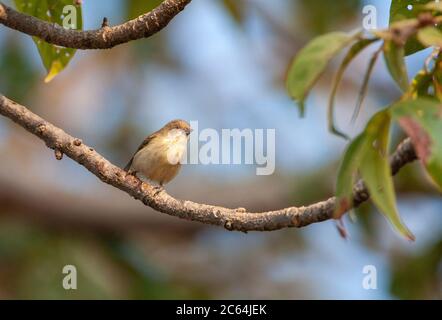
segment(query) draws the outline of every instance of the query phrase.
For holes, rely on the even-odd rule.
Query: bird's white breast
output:
[[[164,137],[157,137],[153,139],[142,149],[134,156],[132,167],[134,171],[139,172],[149,179],[162,183],[166,183],[175,177],[179,170],[183,156],[186,154],[187,146],[187,136],[183,130],[173,130]]]
[[[188,137],[183,130],[171,130],[165,139],[163,143],[167,146],[167,159],[170,164],[175,165],[181,163],[184,155],[186,154]]]

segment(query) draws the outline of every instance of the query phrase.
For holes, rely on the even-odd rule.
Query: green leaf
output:
[[[414,236],[402,222],[397,209],[394,188],[389,161],[388,149],[389,143],[389,133],[391,121],[389,113],[384,110],[374,116],[365,130],[367,147],[364,156],[360,165],[360,172],[366,186],[369,191],[372,200],[380,211],[390,222],[398,232],[410,240],[415,240]]]
[[[350,209],[353,203],[353,188],[355,181],[355,177],[367,147],[366,136],[361,134],[351,142],[345,154],[339,170],[336,188],[336,192],[337,204],[334,213],[334,218],[339,219],[346,212]]]
[[[293,60],[289,69],[286,82],[287,88],[290,95],[293,99],[299,102],[301,113],[303,113],[305,100],[309,92],[320,76],[324,71],[330,60],[337,55],[340,51],[351,43],[357,35],[351,35],[340,32],[334,32],[317,37],[305,46],[296,56]]]
[[[396,22],[409,19],[416,18],[419,11],[414,9],[416,5],[420,5],[428,3],[433,0],[419,0],[421,1],[413,0],[393,0],[390,9],[390,25]],[[417,41],[416,37],[411,37],[407,42],[405,46],[405,55],[407,56],[415,53],[424,49],[426,49]],[[409,10],[409,6],[413,6],[413,10]]]
[[[417,154],[425,166],[430,176],[438,188],[442,191],[442,104],[438,101],[426,98],[419,98],[419,99],[400,102],[391,107],[391,112],[394,118],[408,134],[412,140]]]
[[[418,33],[418,40],[424,45],[428,47],[429,46],[442,47],[442,32],[440,32],[437,28],[433,27],[426,27],[428,28],[421,29]]]
[[[369,62],[364,77],[360,91],[359,91],[357,103],[352,117],[353,124],[356,120],[359,114],[366,96],[368,90],[369,82],[380,53],[380,51],[379,50],[374,53]]]
[[[387,40],[384,44],[384,57],[389,71],[392,77],[404,93],[408,90],[409,82],[407,70],[405,62],[404,51],[404,47],[396,44],[393,40]]]
[[[434,89],[434,93],[440,102],[442,102],[442,62],[437,62],[437,66],[438,66],[434,73],[433,85]]]
[[[329,101],[328,115],[328,119],[329,127],[330,131],[342,137],[346,138],[346,135],[340,132],[336,128],[334,122],[334,104],[336,95],[343,76],[345,71],[350,63],[366,48],[373,43],[380,39],[375,38],[373,39],[362,39],[358,41],[351,47],[346,55],[343,60],[337,72],[333,82],[333,86]]]
[[[414,10],[409,10],[409,6],[413,6],[419,3],[420,4],[424,4],[429,2],[433,0],[423,0],[418,2],[417,0],[392,0],[390,10],[390,24],[399,21],[415,18],[415,12],[412,11]]]
[[[353,188],[357,172],[359,171],[374,203],[383,215],[387,218],[397,231],[409,239],[414,241],[414,236],[402,222],[397,210],[393,183],[389,161],[388,151],[389,139],[389,133],[391,121],[390,110],[388,109],[378,113],[371,119],[363,133],[360,135],[351,143],[346,152],[339,171],[336,192],[337,204],[334,213],[334,218],[339,219],[344,213],[350,209],[353,203]]]
[[[433,75],[425,70],[420,70],[417,74],[413,80],[408,92],[408,95],[412,98],[422,97],[429,96],[429,90],[431,85],[433,81]]]
[[[82,30],[82,11],[80,5],[74,5],[74,1],[70,0],[15,0],[15,4],[18,10],[22,12],[33,16],[43,20],[63,26],[64,17],[68,23],[76,23],[75,29]],[[38,38],[34,37],[34,41],[36,44],[43,63],[43,64],[48,72],[44,82],[49,82],[60,72],[66,67],[74,55],[76,51],[75,49],[61,47],[49,44]],[[70,11],[68,9],[76,9]]]

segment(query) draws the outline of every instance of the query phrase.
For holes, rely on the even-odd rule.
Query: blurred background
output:
[[[265,233],[232,233],[222,229],[177,219],[151,210],[122,192],[102,183],[83,168],[66,157],[60,163],[42,142],[7,119],[0,119],[0,298],[123,299],[201,298],[238,299],[387,299],[442,298],[442,199],[427,181],[418,164],[409,165],[395,178],[401,215],[418,240],[411,244],[396,235],[382,216],[368,203],[358,209],[355,224],[346,217],[350,240],[340,238],[333,222],[329,221],[304,228]],[[340,158],[347,143],[327,132],[326,107],[335,62],[308,100],[306,118],[300,119],[295,105],[284,90],[284,75],[293,55],[312,37],[334,30],[351,31],[362,26],[362,6],[372,4],[377,7],[379,28],[387,26],[390,1],[324,0],[194,0],[168,27],[153,37],[104,51],[79,51],[66,69],[49,84],[44,84],[45,71],[35,46],[30,37],[0,26],[0,93],[25,105],[44,118],[84,141],[117,165],[124,166],[144,137],[174,118],[199,121],[200,128],[269,128],[276,129],[276,172],[270,176],[256,176],[254,165],[186,165],[167,189],[174,197],[230,207],[244,207],[253,211],[263,211],[295,205],[306,205],[332,196]],[[336,118],[341,129],[354,137],[375,111],[398,98],[400,94],[386,72],[383,61],[379,60],[364,108],[355,125],[350,120],[372,47],[353,63],[341,87]],[[159,0],[115,0],[101,1],[83,0],[84,29],[97,29],[105,15],[113,25],[135,17],[157,5]],[[67,264],[76,265],[78,273],[78,290],[65,291],[62,286],[62,269]],[[365,290],[362,285],[364,265],[376,266],[378,285],[376,290]],[[407,59],[411,75],[422,67],[424,52]],[[395,145],[404,137],[397,129],[393,139]]]

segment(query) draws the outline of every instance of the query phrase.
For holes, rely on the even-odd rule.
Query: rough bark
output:
[[[0,114],[10,119],[44,141],[49,148],[53,149],[58,157],[63,154],[85,167],[102,181],[115,187],[127,193],[134,198],[140,200],[146,205],[160,212],[183,219],[224,227],[229,230],[233,230],[245,232],[250,231],[269,231],[293,227],[304,227],[314,223],[321,222],[333,218],[333,212],[337,200],[333,197],[327,200],[304,207],[291,207],[269,212],[253,213],[242,208],[232,209],[222,207],[196,203],[191,201],[175,199],[164,191],[158,193],[156,189],[149,184],[142,182],[137,178],[128,174],[123,170],[111,163],[92,148],[83,143],[80,139],[73,137],[57,127],[33,113],[25,107],[12,101],[0,94]],[[406,139],[399,146],[391,158],[391,165],[393,173],[397,173],[400,168],[416,159],[416,155],[410,140]],[[369,194],[361,181],[356,184],[354,191],[354,205],[356,206],[369,199]]]
[[[49,43],[64,47],[80,49],[108,49],[121,44],[134,40],[150,37],[167,26],[169,22],[189,4],[192,0],[165,0],[156,8],[151,11],[125,23],[111,27],[104,24],[101,29],[85,31],[65,29],[57,24],[52,24],[29,15],[23,14],[0,2],[0,23],[8,27],[29,35],[37,37]]]

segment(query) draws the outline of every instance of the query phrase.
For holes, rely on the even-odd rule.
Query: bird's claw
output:
[[[158,195],[159,194],[164,191],[164,187],[162,186],[155,186],[153,187],[154,191],[154,195],[153,195],[154,197]]]

